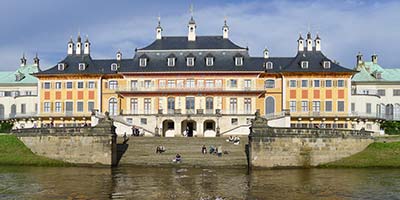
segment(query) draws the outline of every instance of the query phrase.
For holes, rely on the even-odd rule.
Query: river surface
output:
[[[30,167],[0,167],[0,199],[130,199],[215,199],[219,197],[223,199],[302,199],[306,200],[319,199],[400,199],[400,169],[297,169],[275,170],[255,170],[249,173],[244,169],[215,169],[171,168],[145,168],[121,167],[113,169],[105,168],[52,168]]]

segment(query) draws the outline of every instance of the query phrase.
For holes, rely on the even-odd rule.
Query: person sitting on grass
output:
[[[177,154],[176,155],[175,159],[171,160],[175,163],[180,163],[181,161],[181,157],[179,153]]]

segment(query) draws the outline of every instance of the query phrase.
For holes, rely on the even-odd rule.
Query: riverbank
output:
[[[365,150],[361,152],[346,158],[333,162],[321,165],[318,167],[325,168],[400,168],[400,142],[382,143],[384,142],[376,142],[369,145]]]
[[[32,151],[28,148],[16,137],[14,135],[0,134],[0,165],[16,165],[39,166],[55,166],[59,167],[64,166],[73,166],[72,164],[56,160],[50,159],[40,156],[38,156],[31,152]]]

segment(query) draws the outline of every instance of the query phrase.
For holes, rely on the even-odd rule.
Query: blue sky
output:
[[[266,47],[270,50],[271,56],[294,56],[296,52],[296,41],[300,32],[304,35],[309,29],[314,35],[318,32],[322,40],[322,50],[329,57],[350,68],[354,67],[356,54],[360,51],[364,56],[364,60],[370,60],[371,54],[377,53],[380,65],[389,68],[400,68],[398,52],[400,52],[400,2],[394,1],[328,0],[310,1],[286,1],[274,0],[268,1],[256,0],[252,1],[236,0],[232,1],[198,0],[176,0],[172,1],[158,0],[137,1],[127,0],[110,1],[106,0],[56,0],[42,0],[38,1],[24,0],[1,0],[0,6],[0,71],[16,69],[19,65],[19,59],[24,51],[31,64],[34,53],[38,52],[42,68],[53,66],[66,55],[66,45],[71,35],[76,41],[76,36],[79,30],[82,36],[88,35],[92,45],[92,58],[114,58],[117,51],[121,49],[124,58],[133,57],[134,49],[142,47],[152,42],[155,38],[155,29],[157,22],[157,16],[161,15],[161,22],[164,30],[163,35],[186,35],[190,4],[194,4],[194,15],[197,25],[197,34],[202,35],[221,35],[224,16],[227,16],[230,29],[230,38],[236,43],[242,46],[249,46],[251,56],[262,56],[262,50]]]

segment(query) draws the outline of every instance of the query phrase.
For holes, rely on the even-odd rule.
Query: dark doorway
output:
[[[187,137],[193,137],[194,123],[192,122],[187,122],[187,129],[188,133],[187,131]]]

